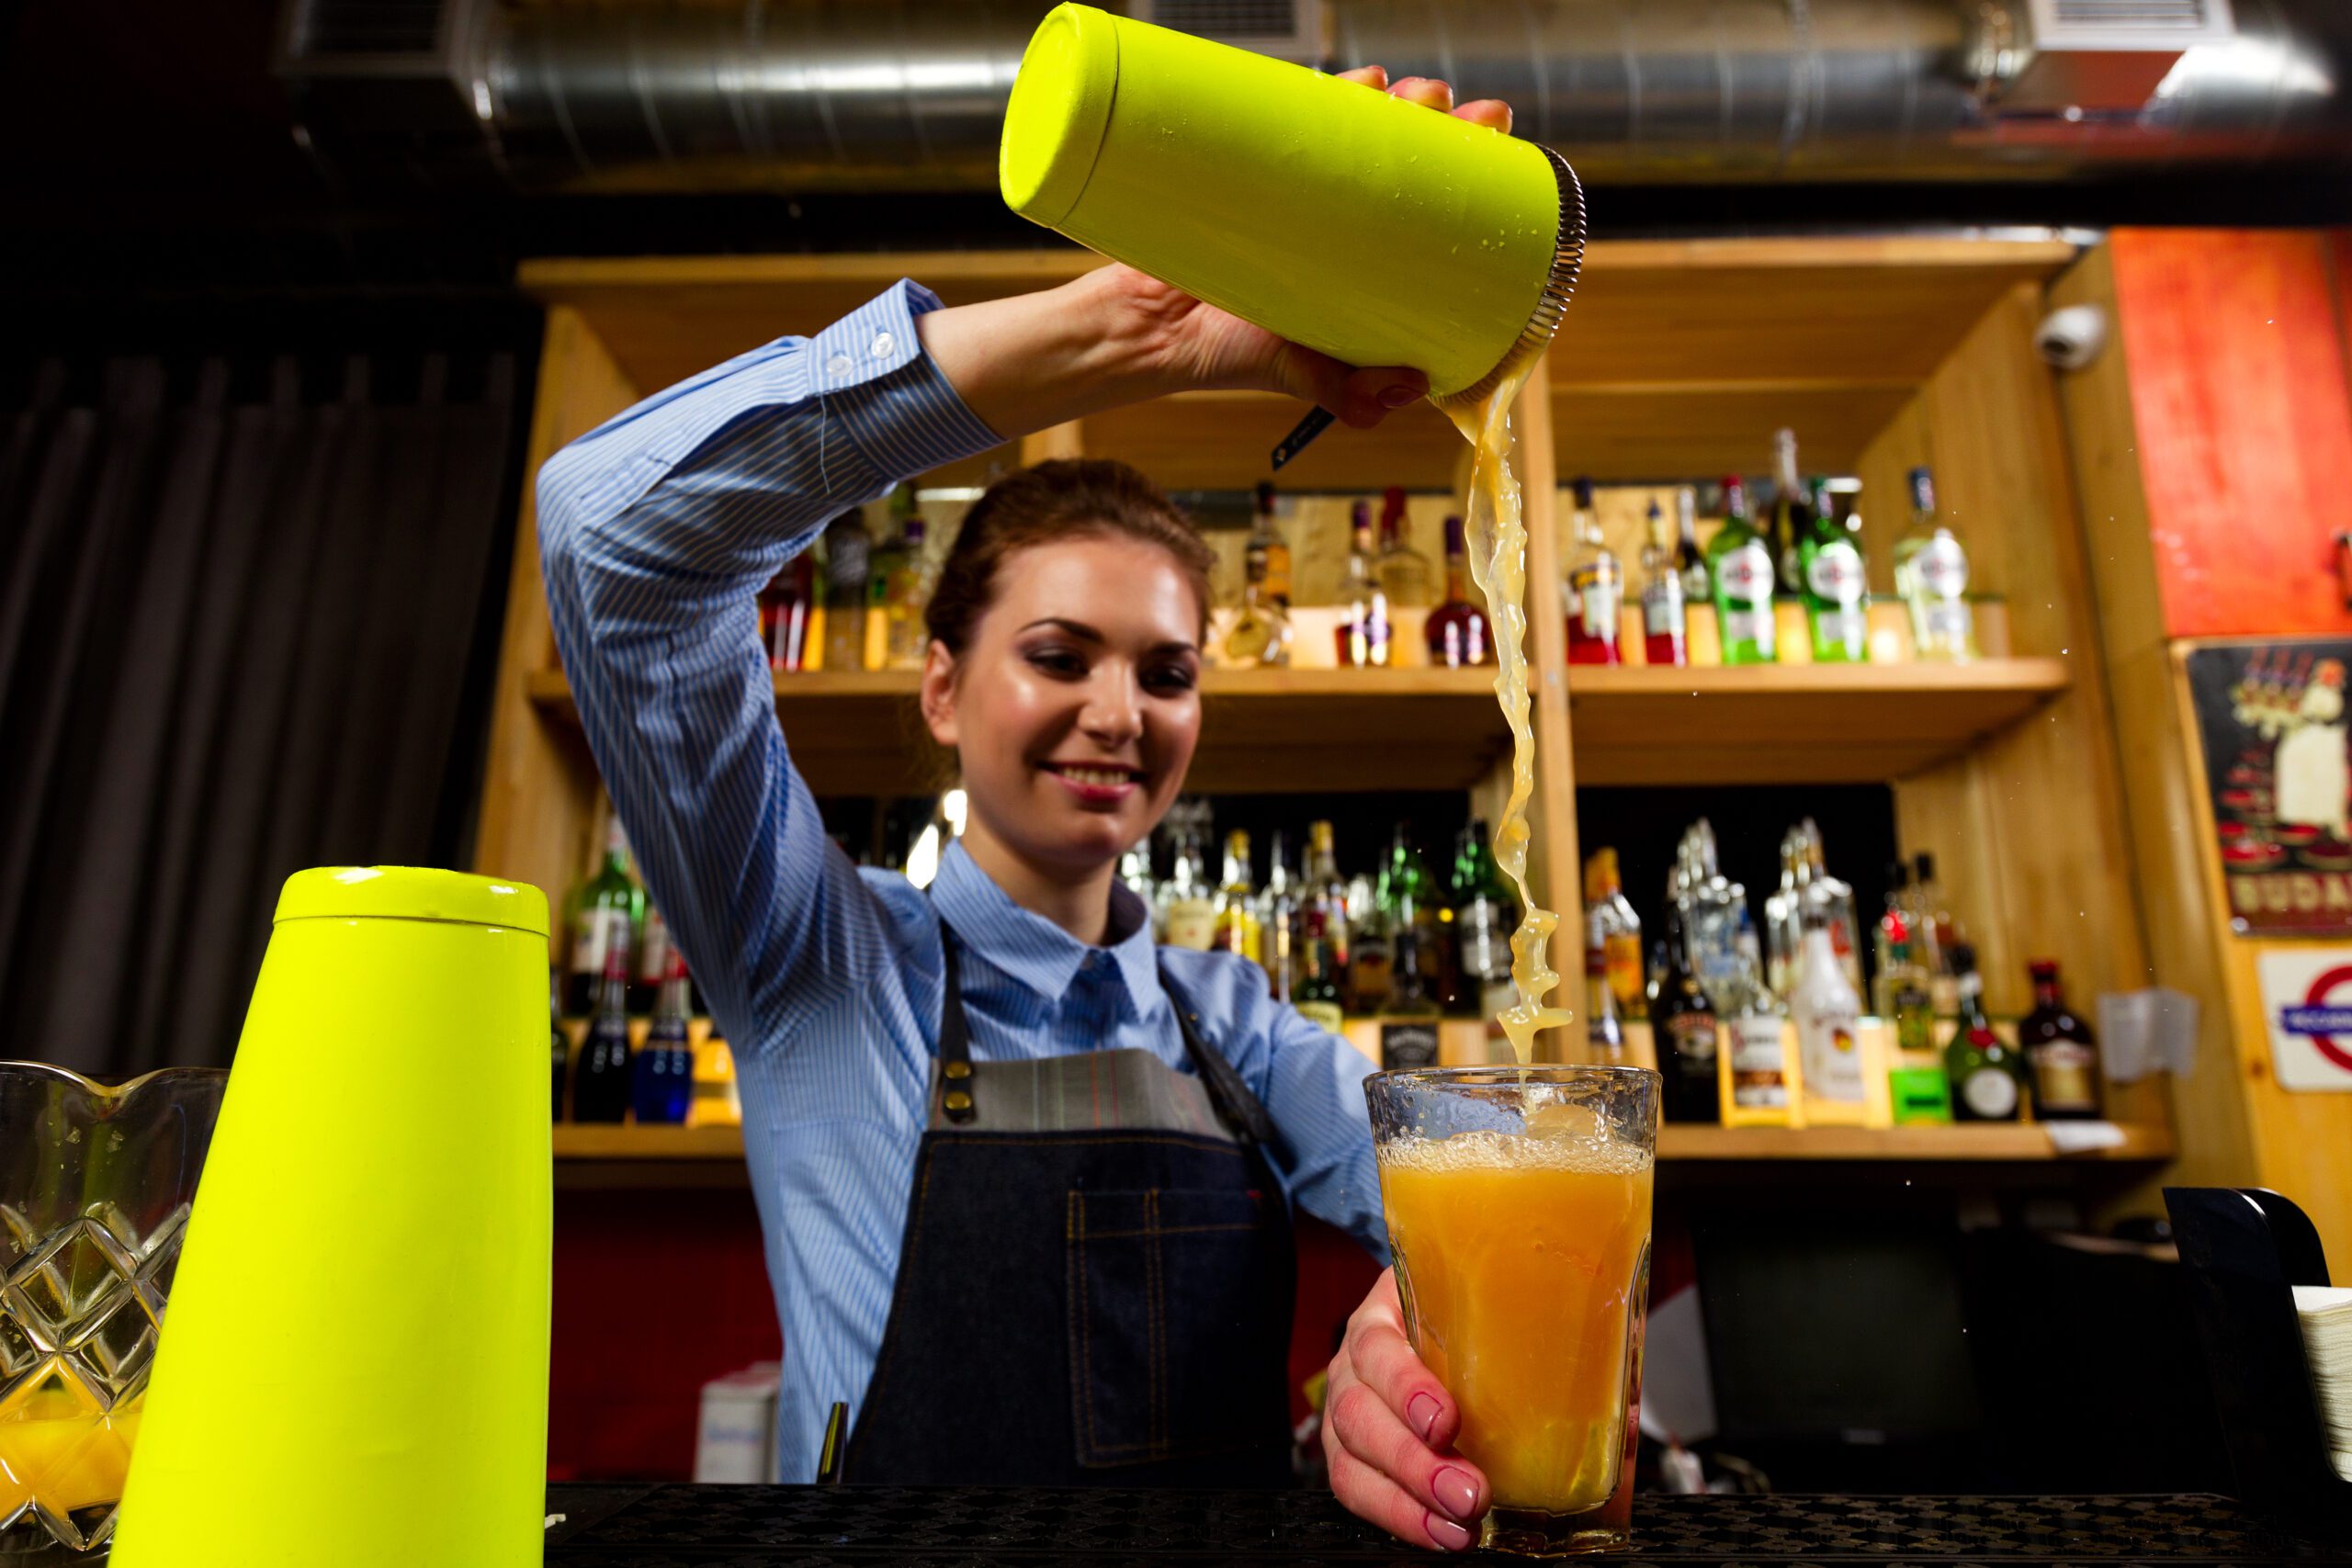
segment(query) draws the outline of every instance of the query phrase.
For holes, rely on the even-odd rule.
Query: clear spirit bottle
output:
[[[1594,509],[1592,482],[1580,477],[1573,481],[1572,536],[1565,582],[1567,656],[1569,664],[1612,665],[1621,663],[1620,611],[1623,602],[1623,578],[1621,563],[1603,539]]]
[[[1663,512],[1654,499],[1646,513],[1647,537],[1641,558],[1645,574],[1642,594],[1645,662],[1653,666],[1683,666],[1687,664],[1687,608],[1683,578],[1678,567],[1674,548],[1668,537]]]
[[[1806,1098],[1858,1105],[1866,1099],[1860,1035],[1860,998],[1830,947],[1830,933],[1819,909],[1808,909],[1805,914],[1804,963],[1789,1008],[1797,1026],[1800,1058]]]
[[[1931,473],[1921,466],[1910,471],[1911,517],[1894,551],[1894,575],[1897,592],[1905,606],[1911,626],[1917,657],[1925,660],[1964,662],[1975,656],[1973,613],[1966,597],[1970,570],[1967,553],[1951,527],[1938,517]]]
[[[1247,556],[1242,602],[1219,647],[1225,666],[1240,669],[1286,666],[1291,632],[1283,604],[1268,592],[1268,558],[1254,550]]]
[[[1380,549],[1374,564],[1377,581],[1390,608],[1427,608],[1434,604],[1433,574],[1428,558],[1411,547],[1408,536],[1407,496],[1403,487],[1391,487],[1385,492],[1380,528]]]
[[[1391,656],[1388,601],[1375,568],[1369,502],[1360,500],[1352,504],[1351,515],[1351,545],[1345,565],[1340,597],[1344,615],[1335,633],[1337,662],[1343,667],[1386,666]]]

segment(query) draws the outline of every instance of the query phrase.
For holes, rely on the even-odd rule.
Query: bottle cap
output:
[[[379,866],[313,868],[295,873],[285,882],[273,919],[274,923],[303,919],[395,919],[455,922],[524,931],[545,937],[549,930],[547,898],[540,889],[531,885],[434,868]]]

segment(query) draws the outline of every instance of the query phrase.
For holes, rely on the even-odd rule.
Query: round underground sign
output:
[[[2270,1019],[2274,1066],[2279,1085],[2288,1089],[2352,1090],[2352,953],[2335,949],[2324,954],[2265,953],[2259,965],[2267,1013]]]

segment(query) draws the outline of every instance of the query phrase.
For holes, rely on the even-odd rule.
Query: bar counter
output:
[[[1023,1563],[1080,1568],[1166,1562],[1291,1568],[1305,1564],[1432,1564],[1439,1554],[1408,1550],[1349,1515],[1322,1492],[1250,1493],[660,1485],[552,1487],[547,1568],[763,1568],[875,1563],[916,1568]],[[2271,1529],[2227,1499],[2205,1495],[2035,1497],[1644,1496],[1636,1500],[1634,1549],[1601,1561],[1707,1564],[1869,1562],[1881,1564],[2082,1563],[2301,1563],[2346,1560],[2346,1549]],[[1479,1554],[1490,1563],[1532,1561]]]

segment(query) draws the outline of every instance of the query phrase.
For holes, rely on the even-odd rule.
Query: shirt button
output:
[[[871,344],[871,356],[876,360],[886,359],[891,353],[895,345],[895,339],[889,332],[885,331],[876,334]]]
[[[853,366],[851,359],[844,354],[835,353],[827,361],[827,369],[830,374],[837,378],[846,376],[851,372]]]

